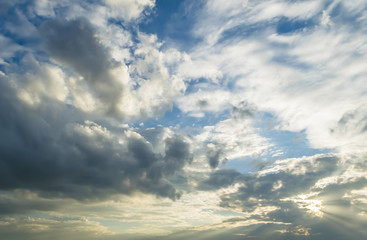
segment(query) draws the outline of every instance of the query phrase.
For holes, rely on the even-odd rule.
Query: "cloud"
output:
[[[122,18],[128,21],[141,17],[142,14],[144,10],[148,9],[153,8],[155,4],[155,0],[131,0],[127,1],[113,0],[104,0],[105,3],[111,7],[112,11],[112,15],[117,18]]]
[[[55,236],[55,239],[100,239],[101,236],[113,236],[113,233],[111,232],[105,227],[94,221],[89,221],[82,217],[76,218],[59,217],[47,218],[41,218],[43,217],[35,218],[28,217],[26,218],[6,218],[0,220],[0,228],[2,235],[9,239],[26,239],[30,236],[39,239],[48,239],[51,234]],[[68,228],[68,232],[64,230]]]
[[[210,167],[215,168],[219,165],[220,159],[220,158],[222,154],[221,150],[216,150],[218,151],[209,151],[207,155],[209,162]]]
[[[2,117],[0,132],[2,136],[1,147],[1,188],[5,190],[18,188],[39,191],[42,196],[53,197],[68,197],[80,200],[89,199],[107,198],[111,195],[118,194],[130,194],[138,190],[144,192],[175,199],[180,195],[166,178],[181,170],[185,164],[191,162],[190,148],[182,136],[173,136],[165,138],[163,142],[166,146],[163,154],[158,154],[153,151],[151,144],[135,131],[121,129],[119,135],[96,123],[83,120],[85,115],[74,108],[48,98],[43,98],[42,102],[47,99],[47,105],[42,104],[34,109],[28,106],[15,97],[15,92],[2,79],[1,109],[0,113]]]
[[[8,65],[7,60],[11,58],[14,54],[16,52],[22,50],[22,47],[19,45],[15,43],[10,39],[2,35],[0,35],[0,47],[1,51],[0,58],[0,64],[3,65]]]
[[[52,20],[44,22],[40,29],[42,35],[47,49],[51,56],[61,63],[72,68],[87,84],[93,91],[93,95],[100,100],[103,105],[104,112],[114,115],[119,115],[116,104],[119,100],[123,91],[123,84],[117,79],[115,79],[111,72],[113,68],[117,68],[119,64],[113,61],[107,49],[102,46],[95,37],[96,33],[90,23],[85,19],[77,19],[69,22],[61,20]]]
[[[200,183],[199,188],[199,189],[208,190],[215,190],[223,187],[227,187],[237,182],[236,178],[241,175],[240,173],[233,169],[221,169],[211,173],[209,178]]]
[[[206,73],[199,73],[195,78],[204,78],[212,84],[216,84],[215,91],[226,93],[214,98],[217,103],[227,95],[237,98],[237,103],[243,101],[254,105],[257,111],[271,113],[279,122],[277,129],[295,132],[304,131],[312,148],[336,148],[340,151],[351,151],[364,148],[359,144],[366,136],[361,132],[350,138],[344,138],[337,134],[331,134],[330,130],[345,114],[361,107],[365,94],[364,80],[367,73],[362,63],[366,61],[363,52],[365,52],[364,36],[365,28],[362,23],[366,20],[360,17],[366,6],[361,1],[352,7],[344,0],[337,6],[336,2],[330,5],[318,1],[292,2],[278,1],[273,3],[267,2],[252,2],[242,5],[243,1],[232,1],[230,5],[221,1],[208,1],[205,9],[197,10],[201,13],[197,19],[194,35],[204,38],[186,54],[194,66],[210,66],[211,72],[221,73],[212,78]],[[199,111],[198,107],[194,108],[194,99],[199,99],[196,93],[185,96],[189,100],[184,104],[178,104],[183,111]],[[291,32],[282,32],[280,28],[284,17],[288,23],[299,27],[290,28]],[[334,24],[326,26],[321,23],[324,9]],[[183,62],[178,69],[185,75],[184,67],[187,63]],[[354,28],[352,22],[358,25],[358,30]],[[223,101],[215,106],[225,106]],[[192,83],[191,89],[195,89],[196,84]],[[350,20],[346,21],[344,16],[349,16]],[[339,13],[334,9],[339,8]],[[199,82],[196,87],[201,87]],[[207,95],[213,94],[212,90]],[[215,109],[223,110],[223,107]]]
[[[31,55],[40,66],[50,63],[62,71],[68,92],[68,102],[84,112],[100,115],[104,115],[121,120],[136,121],[141,118],[160,116],[172,107],[171,101],[177,96],[182,94],[186,87],[183,80],[170,72],[165,63],[166,53],[161,49],[162,43],[160,43],[155,35],[142,33],[135,27],[138,16],[142,16],[144,9],[154,7],[154,1],[130,1],[102,3],[102,2],[85,3],[65,1],[37,1],[27,4],[29,10],[26,14],[18,4],[11,6],[11,11],[15,11],[16,15],[5,15],[4,21],[9,30],[28,43],[21,47],[6,37],[2,37],[1,44],[8,49],[2,52],[1,61],[5,63],[18,51],[22,50],[26,53],[17,55],[17,59],[7,73],[16,73],[20,67],[25,67],[24,61],[19,63],[25,54]],[[122,6],[122,10],[135,9],[134,16],[126,17],[120,14],[111,14]],[[25,29],[21,32],[14,30],[13,23],[16,19]],[[20,84],[24,95],[31,99],[34,94]],[[122,18],[126,20],[121,23],[110,21],[112,18],[117,19]],[[38,17],[42,15],[43,19],[36,23]],[[32,71],[32,66],[27,66],[27,71]],[[44,57],[38,58],[41,53]],[[133,40],[132,35],[137,35]]]
[[[208,159],[212,159],[212,164],[213,168],[219,157],[228,159],[243,158],[247,156],[260,155],[266,152],[271,145],[271,143],[266,138],[259,135],[256,130],[253,119],[243,118],[245,119],[239,119],[230,118],[220,121],[216,124],[211,126],[205,126],[201,132],[195,137],[197,141],[206,143],[208,150]],[[216,156],[219,150],[220,154]]]
[[[252,217],[246,218],[240,218],[236,220],[245,223],[251,219],[267,219],[284,224],[284,230],[269,229],[272,233],[277,232],[284,236],[290,234],[292,238],[296,235],[302,235],[301,232],[297,232],[298,226],[302,226],[308,230],[302,233],[316,240],[318,235],[327,238],[335,235],[335,228],[331,226],[337,222],[346,226],[346,229],[357,231],[348,237],[363,239],[364,229],[363,217],[356,217],[365,207],[364,200],[354,202],[359,191],[363,192],[367,184],[366,178],[358,173],[365,172],[365,168],[351,163],[360,163],[359,157],[342,155],[336,156],[320,155],[316,156],[283,160],[277,162],[269,168],[253,174],[240,174],[236,171],[223,169],[213,173],[201,185],[207,189],[215,189],[236,184],[240,184],[237,191],[222,194],[220,206],[233,209],[240,209]],[[331,175],[335,175],[339,179],[321,188],[320,181]],[[258,229],[266,233],[268,227],[261,224]],[[260,239],[266,239],[261,233],[253,234]],[[348,236],[340,229],[341,238]],[[342,214],[347,208],[350,214]],[[350,170],[342,171],[346,166]],[[348,220],[353,223],[347,224]]]
[[[243,186],[240,187],[238,192],[229,194],[227,196],[223,196],[221,205],[224,206],[240,207],[245,211],[253,212],[257,206],[265,206],[263,205],[277,206],[281,201],[280,199],[300,194],[313,186],[317,180],[329,174],[337,169],[336,164],[338,160],[334,157],[315,157],[310,159],[294,159],[284,162],[280,161],[270,168],[259,172],[259,174],[247,175],[243,175]],[[236,206],[237,202],[241,205]]]
[[[122,1],[116,0],[105,0],[96,2],[84,3],[81,1],[74,1],[66,0],[58,1],[36,0],[31,4],[31,10],[36,14],[43,17],[55,17],[64,14],[68,17],[73,17],[76,15],[83,13],[86,18],[89,12],[93,14],[97,13],[105,15],[104,17],[110,18],[121,19],[129,23],[136,21],[143,17],[144,10],[153,8],[155,4],[155,0],[126,0]],[[94,16],[98,18],[93,21],[97,21],[101,19],[101,16]],[[62,13],[57,10],[60,9],[63,8],[64,10]]]

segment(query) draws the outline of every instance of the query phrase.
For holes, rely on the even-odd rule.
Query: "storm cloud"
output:
[[[137,133],[127,129],[121,129],[119,133],[114,133],[96,123],[84,120],[85,115],[76,109],[72,107],[45,97],[42,101],[47,101],[47,105],[41,105],[36,109],[32,109],[15,97],[15,91],[2,79],[1,83],[0,110],[1,122],[0,133],[2,137],[0,143],[1,182],[0,186],[2,190],[21,189],[27,189],[38,192],[44,197],[66,197],[80,200],[106,198],[114,194],[130,194],[137,191],[154,194],[158,196],[175,199],[180,195],[166,178],[175,174],[191,161],[190,148],[183,138],[179,136],[170,137],[163,140],[166,146],[163,153],[155,153],[152,145]]]

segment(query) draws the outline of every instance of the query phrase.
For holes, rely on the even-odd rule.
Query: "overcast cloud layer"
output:
[[[155,0],[103,0],[97,1],[5,0],[0,2],[0,239],[8,240],[29,239],[229,239],[253,239],[364,240],[367,236],[367,51],[367,1],[327,0],[263,1],[239,0]]]

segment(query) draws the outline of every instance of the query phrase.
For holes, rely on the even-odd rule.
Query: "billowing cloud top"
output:
[[[367,133],[367,1],[318,1],[184,0],[180,1],[142,0],[55,1],[51,0],[5,1],[0,2],[0,233],[5,239],[271,239],[366,239],[367,205],[366,151]]]

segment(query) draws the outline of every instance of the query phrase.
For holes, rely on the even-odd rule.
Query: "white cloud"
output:
[[[256,131],[256,129],[253,125],[253,121],[248,119],[238,119],[228,118],[230,119],[223,120],[212,126],[205,126],[202,132],[195,137],[198,142],[202,142],[211,144],[215,144],[214,145],[209,145],[209,150],[211,146],[215,150],[219,149],[219,150],[223,151],[223,155],[228,159],[243,158],[247,156],[259,156],[265,153],[268,148],[272,146],[266,138],[260,136]]]
[[[351,151],[361,147],[367,136],[364,132],[352,130],[347,134],[354,137],[345,138],[337,134],[332,134],[330,130],[335,128],[344,115],[361,108],[360,104],[367,100],[365,79],[367,75],[365,66],[366,58],[365,30],[357,31],[347,24],[339,26],[335,24],[327,29],[318,25],[284,35],[277,34],[274,25],[251,34],[246,37],[230,36],[224,41],[218,41],[222,32],[227,29],[234,30],[236,26],[241,26],[242,30],[251,29],[251,24],[266,20],[271,24],[274,17],[283,15],[288,17],[292,20],[313,17],[320,19],[324,13],[324,25],[329,15],[322,11],[321,3],[316,1],[310,1],[299,3],[286,3],[282,1],[272,2],[250,3],[244,8],[236,9],[247,12],[242,14],[231,11],[221,11],[216,8],[212,7],[213,2],[209,1],[207,7],[197,24],[196,33],[212,40],[203,41],[189,53],[190,61],[196,66],[210,66],[212,73],[220,73],[218,86],[223,91],[228,91],[225,84],[232,81],[236,87],[230,92],[237,95],[241,92],[242,99],[255,105],[259,111],[270,112],[280,120],[279,130],[300,131],[305,130],[307,138],[313,148],[336,148],[342,151]],[[185,112],[193,108],[194,104],[185,103],[180,105]],[[196,78],[202,77],[212,79],[206,72],[199,73]],[[185,62],[180,69],[185,76]],[[363,3],[358,3],[358,7],[363,7]],[[259,19],[251,18],[252,14]],[[348,6],[347,11],[353,11]],[[273,8],[267,5],[278,6]]]
[[[60,101],[65,102],[69,93],[68,89],[65,82],[66,77],[63,71],[58,67],[54,65],[48,64],[44,64],[40,63],[34,59],[31,55],[27,55],[22,61],[23,66],[29,70],[26,75],[21,75],[15,74],[10,76],[10,79],[12,79],[16,87],[18,93],[18,97],[27,103],[32,105],[36,105],[40,103],[44,97],[55,99]]]
[[[211,45],[215,44],[227,30],[232,30],[238,27],[238,31],[242,31],[244,30],[243,26],[248,25],[260,24],[268,22],[273,23],[277,18],[284,17],[303,20],[312,17],[319,12],[322,6],[322,1],[308,0],[310,1],[300,1],[292,2],[280,0],[276,1],[254,1],[232,0],[230,1],[216,0],[214,1],[206,1],[205,9],[202,12],[197,20],[194,33],[197,36],[203,37],[208,44]]]
[[[324,10],[322,15],[321,24],[326,26],[330,25],[334,25],[333,24],[331,20],[330,17],[326,11]]]
[[[134,21],[141,17],[144,10],[153,8],[155,4],[155,0],[103,0],[103,5],[100,3],[91,3],[83,4],[82,5],[83,1],[77,1],[63,0],[59,1],[51,0],[37,0],[34,2],[34,6],[33,10],[37,15],[45,17],[54,17],[60,14],[60,12],[54,10],[59,7],[64,7],[66,11],[64,13],[69,19],[70,17],[75,18],[75,14],[85,14],[84,16],[86,17],[91,14],[95,16],[98,20],[95,19],[91,21],[98,21],[102,19],[95,14],[97,13],[106,15],[103,17],[111,17],[125,20],[126,22]]]
[[[188,113],[192,116],[195,116],[195,114],[201,114],[198,116],[204,116],[204,113],[207,112],[220,113],[227,109],[231,106],[230,103],[232,96],[230,92],[221,90],[210,90],[212,89],[202,91],[200,90],[191,94],[187,94],[177,99],[176,103],[182,112]]]
[[[133,41],[130,32],[117,24],[109,22],[110,17],[116,19],[121,18],[125,20],[124,25],[135,24],[143,14],[143,10],[154,8],[155,1],[148,0],[114,1],[106,1],[104,5],[93,3],[78,4],[79,2],[62,1],[58,2],[39,0],[29,9],[44,17],[51,18],[58,16],[58,21],[51,20],[42,25],[42,37],[47,39],[47,49],[51,57],[51,61],[60,66],[59,73],[47,76],[47,80],[43,80],[36,70],[35,75],[36,81],[28,81],[30,85],[19,85],[21,98],[31,103],[40,102],[39,93],[64,101],[70,91],[70,97],[66,100],[80,110],[99,115],[107,114],[115,118],[131,121],[135,121],[141,118],[160,116],[172,107],[172,100],[183,93],[186,87],[181,76],[176,75],[167,68],[166,64],[171,52],[165,52],[160,49],[162,44],[155,35],[145,34],[137,31],[137,39]],[[46,85],[35,86],[37,81],[48,81],[50,89],[46,91],[42,90]],[[61,86],[59,74],[67,79],[67,86]],[[9,47],[10,42],[3,37],[2,45]],[[40,68],[48,66],[48,64],[39,60],[38,64]],[[16,48],[10,53],[3,52],[4,58],[13,54]],[[74,34],[65,35],[65,31],[70,32],[74,30]],[[64,51],[58,51],[59,47],[63,47]],[[23,19],[25,23],[29,23],[28,19]],[[73,44],[66,44],[69,40]],[[64,11],[59,11],[60,7]],[[58,92],[54,89],[59,88]]]
[[[147,8],[153,8],[155,4],[155,0],[105,0],[103,1],[111,7],[111,12],[113,17],[118,18],[122,18],[125,20],[130,21],[134,19],[139,18],[144,10]]]
[[[186,88],[183,79],[178,76],[172,75],[165,64],[165,52],[159,50],[161,43],[157,39],[155,35],[147,35],[140,32],[139,37],[140,42],[136,47],[134,54],[134,60],[129,66],[130,81],[127,86],[128,88],[119,102],[119,107],[120,111],[124,112],[127,117],[132,119],[136,119],[140,117],[151,117],[161,115],[166,111],[172,107],[172,100],[183,93]]]

